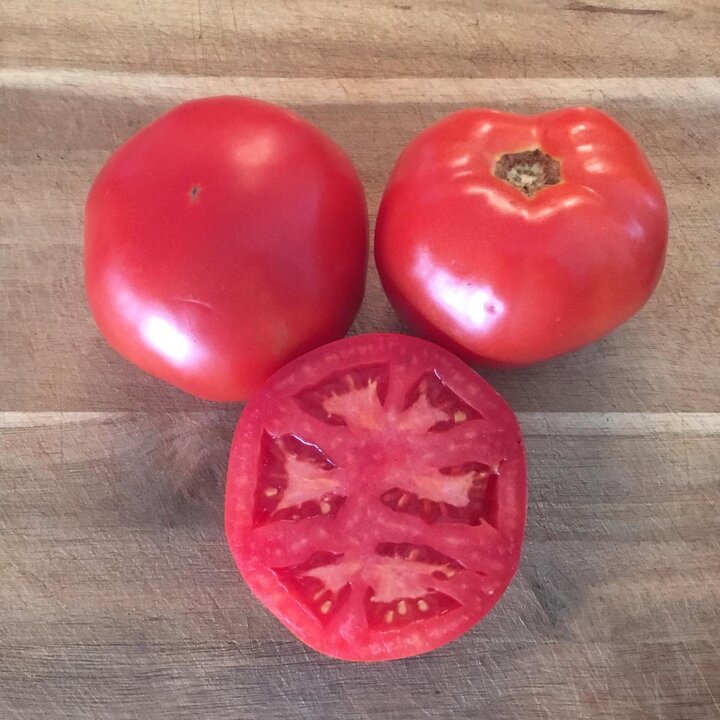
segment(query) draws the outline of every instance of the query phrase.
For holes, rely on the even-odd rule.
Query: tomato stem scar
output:
[[[560,162],[556,159],[537,149],[514,153],[507,153],[500,156],[495,165],[494,175],[521,191],[524,195],[531,197],[541,189],[561,182]]]

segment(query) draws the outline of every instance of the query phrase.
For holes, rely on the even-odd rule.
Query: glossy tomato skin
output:
[[[98,174],[88,196],[85,211],[85,281],[90,307],[101,333],[119,353],[148,372],[202,398],[223,401],[245,400],[272,372],[294,356],[346,334],[363,297],[368,249],[367,214],[363,188],[351,161],[329,138],[308,122],[277,106],[243,97],[213,97],[181,104],[144,128],[118,149]]]
[[[664,266],[668,228],[667,208],[661,187],[637,143],[617,122],[597,109],[580,107],[527,116],[474,108],[452,114],[420,133],[400,155],[384,193],[376,225],[375,256],[382,283],[397,312],[414,330],[482,366],[509,367],[541,361],[579,348],[607,334],[640,309],[654,290]],[[529,195],[495,174],[501,156],[538,149],[559,163],[560,181]]]
[[[491,610],[508,585],[518,565],[526,517],[527,477],[521,433],[514,415],[502,398],[464,362],[436,345],[405,335],[380,334],[349,337],[309,352],[276,372],[248,403],[235,431],[228,469],[225,516],[226,538],[241,573],[255,595],[301,640],[321,653],[345,660],[374,661],[395,659],[427,652],[460,636]]]

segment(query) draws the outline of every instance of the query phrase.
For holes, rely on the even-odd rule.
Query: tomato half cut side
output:
[[[256,596],[300,639],[318,651],[337,658],[361,661],[387,660],[424,653],[449,642],[473,626],[492,608],[508,585],[518,565],[526,514],[527,475],[521,435],[514,413],[492,387],[454,355],[426,341],[400,334],[360,335],[326,345],[295,360],[272,376],[246,407],[236,429],[230,457],[226,498],[226,534],[239,570]]]

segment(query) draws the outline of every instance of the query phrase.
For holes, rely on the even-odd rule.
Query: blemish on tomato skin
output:
[[[191,189],[189,193],[191,202],[194,203],[198,201],[201,189],[200,185],[194,184]]]

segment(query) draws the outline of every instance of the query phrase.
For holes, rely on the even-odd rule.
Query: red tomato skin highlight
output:
[[[225,527],[228,544],[242,576],[255,595],[295,635],[314,650],[338,659],[367,662],[398,659],[429,652],[455,639],[473,627],[497,604],[519,566],[527,506],[527,469],[521,432],[513,413],[501,397],[467,365],[443,349],[416,337],[390,334],[371,334],[349,337],[314,350],[283,367],[251,398],[235,430],[229,462],[225,512]],[[381,506],[364,500],[355,502],[351,494],[332,523],[322,516],[300,521],[309,528],[301,527],[299,537],[306,542],[291,552],[292,561],[280,561],[293,533],[293,523],[282,521],[269,526],[254,527],[251,508],[258,497],[257,475],[264,466],[257,459],[257,449],[264,430],[279,434],[302,427],[292,403],[300,386],[313,384],[330,372],[348,366],[348,357],[359,367],[409,360],[410,367],[422,368],[425,357],[482,413],[489,434],[479,436],[489,443],[488,456],[503,454],[498,526],[503,538],[496,548],[493,543],[495,536],[488,528],[451,526],[467,533],[465,546],[457,550],[457,560],[480,573],[474,564],[486,555],[496,571],[491,592],[474,596],[469,590],[467,605],[452,613],[431,618],[420,627],[384,636],[370,632],[363,618],[356,616],[321,627],[309,608],[285,592],[271,566],[302,564],[313,551],[351,552],[358,547],[368,553],[377,541],[388,540],[434,544],[443,528],[433,525],[406,526],[402,521],[406,516],[391,515],[380,523],[384,511]],[[384,486],[378,474],[373,474],[373,445],[361,440],[362,470],[359,486],[364,498],[373,497],[375,485]],[[315,435],[304,439],[326,449],[331,446],[339,430],[334,424],[323,427],[311,419]],[[425,443],[447,444],[449,436],[438,435],[418,442],[412,453],[419,454]],[[463,456],[463,451],[455,458],[452,450],[445,450],[442,457],[451,464]],[[390,458],[394,455],[394,439],[390,436],[384,441]],[[349,607],[360,608],[357,590],[348,602]],[[337,449],[329,454],[338,462],[343,454]],[[415,366],[413,355],[422,358]],[[395,517],[399,525],[392,530]],[[487,450],[478,446],[480,455]]]
[[[575,350],[604,336],[637,312],[651,296],[663,270],[668,234],[668,212],[662,188],[637,143],[615,120],[597,109],[580,107],[527,116],[473,108],[449,115],[416,136],[400,155],[386,188],[376,222],[375,257],[383,286],[398,314],[413,330],[483,367],[514,367],[541,361]],[[500,156],[538,149],[560,162],[561,182],[544,187],[530,197],[493,173]]]
[[[194,395],[216,401],[244,401],[276,368],[303,352],[344,335],[354,319],[363,297],[368,251],[367,213],[363,188],[352,163],[337,145],[310,123],[284,109],[253,99],[227,96],[195,100],[177,106],[135,134],[111,156],[94,181],[85,206],[85,283],[90,309],[100,330],[112,347],[138,367]]]

